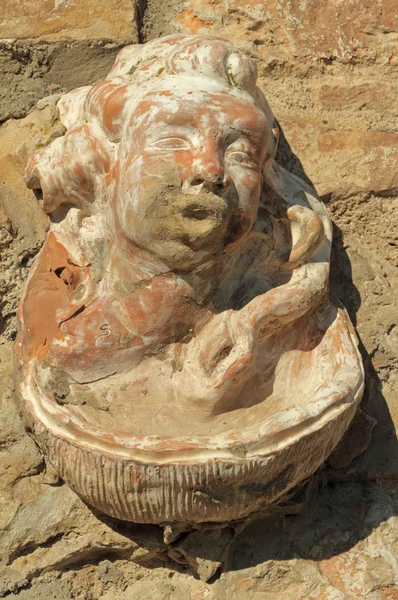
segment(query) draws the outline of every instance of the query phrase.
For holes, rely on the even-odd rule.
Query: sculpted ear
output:
[[[105,176],[111,166],[111,145],[95,124],[86,124],[75,128],[62,137],[55,140],[47,147],[36,151],[29,161],[26,170],[26,183],[32,189],[41,190],[42,209],[47,213],[52,213],[63,204],[71,204],[81,208],[90,206],[95,200],[103,198],[105,189]]]

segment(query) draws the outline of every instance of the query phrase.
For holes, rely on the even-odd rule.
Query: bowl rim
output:
[[[106,454],[115,458],[147,463],[165,464],[179,462],[205,462],[211,459],[237,461],[258,456],[266,457],[274,454],[337,418],[347,407],[360,402],[364,388],[364,370],[358,347],[358,340],[345,309],[337,308],[337,318],[328,329],[325,335],[335,326],[344,328],[348,335],[348,344],[344,345],[344,354],[352,360],[351,369],[340,369],[346,377],[343,381],[339,381],[337,375],[331,380],[335,385],[322,385],[306,404],[283,410],[270,416],[261,423],[257,423],[242,431],[231,430],[212,436],[184,436],[178,437],[154,435],[136,435],[107,431],[91,424],[81,416],[70,412],[66,406],[59,405],[51,395],[42,391],[35,377],[38,361],[35,357],[28,363],[21,386],[21,392],[28,409],[36,421],[54,436],[86,449]]]

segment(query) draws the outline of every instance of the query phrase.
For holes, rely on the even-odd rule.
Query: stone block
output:
[[[104,76],[111,67],[119,50],[123,43],[118,41],[106,42],[102,40],[62,42],[42,42],[32,43],[24,40],[8,41],[0,41],[0,123],[10,118],[20,118],[25,116],[41,98],[94,82]]]
[[[341,124],[347,129],[331,130],[329,124],[323,125],[322,119],[313,115],[306,117],[295,117],[280,115],[279,120],[289,146],[289,156],[285,156],[282,162],[291,160],[291,154],[300,156],[301,168],[315,187],[320,196],[344,198],[363,192],[386,195],[395,193],[398,188],[398,176],[396,166],[398,159],[398,134],[378,130],[350,129],[347,122]]]
[[[0,222],[0,230],[3,242],[1,249],[2,268],[0,274],[0,292],[2,300],[0,307],[1,324],[0,331],[6,339],[13,339],[16,328],[15,317],[16,305],[27,273],[27,269],[45,236],[48,220],[43,214],[33,192],[27,190],[24,180],[24,170],[28,155],[37,147],[60,134],[55,107],[55,98],[42,103],[41,107],[33,112],[25,119],[21,121],[10,120],[0,128],[0,204],[3,218]]]
[[[393,31],[397,23],[392,4],[385,0],[368,0],[345,3],[340,0],[324,3],[317,0],[282,0],[277,3],[270,3],[263,0],[249,0],[243,3],[239,0],[233,0],[227,3],[222,0],[189,0],[186,4],[186,8],[176,17],[183,32],[204,33],[210,27],[219,34],[238,43],[253,43],[260,54],[268,55],[271,45],[273,55],[289,59],[300,57],[328,60],[336,60],[347,63],[360,60],[380,62],[384,64],[393,63],[396,55],[395,39]]]
[[[370,191],[378,193],[391,193],[398,188],[398,174],[396,168],[398,157],[398,134],[374,130],[365,131],[357,130],[347,130],[345,131],[320,131],[317,140],[317,149],[320,154],[320,163],[325,166],[326,174],[323,185],[328,184],[332,190],[336,185],[351,192]]]
[[[361,110],[364,108],[371,109],[382,112],[392,107],[396,102],[396,96],[391,87],[386,84],[379,81],[356,83],[352,85],[347,85],[347,83],[327,84],[321,86],[319,90],[319,98],[322,108],[335,110],[350,109]]]
[[[39,41],[49,40],[53,41],[107,39],[105,40],[137,42],[136,7],[134,0],[112,0],[108,2],[99,2],[95,0],[19,0],[13,1],[5,0],[2,4],[2,17],[0,23],[0,39],[11,39]]]

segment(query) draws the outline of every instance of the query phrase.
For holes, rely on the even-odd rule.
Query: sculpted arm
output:
[[[200,332],[190,350],[184,370],[194,385],[187,386],[192,399],[204,396],[204,387],[207,396],[215,400],[221,400],[239,392],[252,374],[256,348],[263,340],[272,336],[319,305],[328,288],[329,262],[310,262],[314,254],[324,239],[324,226],[321,218],[310,209],[295,204],[287,212],[289,220],[300,229],[298,238],[290,253],[289,261],[280,267],[281,274],[291,271],[291,277],[289,281],[257,296],[239,310],[230,309],[215,316]]]

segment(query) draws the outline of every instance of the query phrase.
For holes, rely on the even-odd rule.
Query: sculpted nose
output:
[[[202,176],[198,176],[191,180],[190,185],[192,187],[202,187],[212,189],[217,186],[217,187],[224,186],[224,178],[223,174],[215,175],[217,174],[201,173]]]
[[[230,182],[229,177],[226,173],[220,152],[214,137],[204,141],[200,152],[194,161],[192,166],[192,170],[190,174],[190,187],[198,189],[203,188],[213,191],[222,188],[229,187]]]

